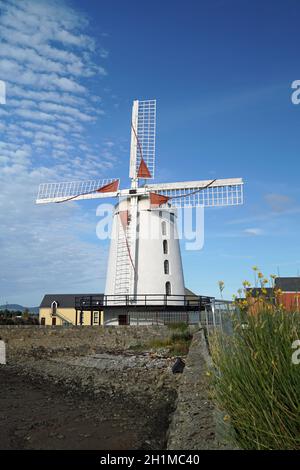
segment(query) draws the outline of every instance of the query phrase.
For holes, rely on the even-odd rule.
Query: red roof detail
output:
[[[98,192],[105,193],[110,192],[114,192],[118,190],[119,183],[118,180],[116,180],[112,182],[103,186],[103,187],[97,189],[96,191]]]
[[[137,178],[152,178],[152,176],[143,158],[142,158],[140,163],[137,176],[139,177]]]
[[[167,202],[170,198],[167,196],[166,196],[159,194],[151,192],[150,193],[150,202],[151,206],[159,206]]]

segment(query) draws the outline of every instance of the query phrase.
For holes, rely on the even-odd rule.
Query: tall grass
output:
[[[172,332],[168,338],[164,339],[155,339],[149,342],[148,345],[153,348],[157,349],[162,348],[167,348],[170,354],[175,355],[187,355],[189,350],[190,344],[192,339],[192,335],[187,324],[185,323],[178,323],[174,324],[168,324],[169,328]]]
[[[238,446],[244,449],[300,449],[300,365],[292,364],[292,343],[299,338],[300,330],[300,312],[288,312],[279,306],[266,306],[262,305],[255,315],[247,315],[243,322],[237,318],[234,321],[234,331],[232,336],[227,336],[221,333],[216,334],[210,337],[213,362],[214,366],[213,379],[213,388],[214,396],[219,406],[226,414],[226,419],[230,419],[234,432],[236,442]]]

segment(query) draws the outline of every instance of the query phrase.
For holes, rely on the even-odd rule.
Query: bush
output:
[[[172,323],[168,323],[167,325],[170,330],[173,330],[178,331],[176,330],[182,331],[186,331],[188,328],[188,324],[185,322],[176,322]]]
[[[156,349],[163,348],[167,348],[172,355],[185,355],[188,353],[190,344],[192,339],[192,334],[188,331],[190,330],[182,331],[179,330],[172,333],[171,336],[165,339],[154,339],[149,342],[149,347]]]
[[[275,305],[271,308],[263,305],[254,315],[247,315],[243,322],[237,319],[234,320],[234,331],[232,337],[219,333],[211,337],[211,348],[214,367],[213,378],[213,389],[215,398],[220,407],[226,414],[226,419],[230,419],[238,446],[244,449],[300,449],[300,365],[292,364],[292,343],[299,338],[300,328],[300,312],[287,312],[281,307]]]
[[[189,332],[191,331],[185,330],[187,331],[180,332],[176,332],[172,333],[171,337],[171,341],[173,342],[184,341],[182,342],[187,342],[191,340],[192,338],[192,334]]]

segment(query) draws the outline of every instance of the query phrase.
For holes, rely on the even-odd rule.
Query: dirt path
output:
[[[159,449],[165,445],[165,435],[168,424],[168,415],[159,412],[155,415],[147,410],[147,406],[142,406],[134,401],[124,400],[121,396],[114,399],[106,396],[95,396],[91,394],[84,394],[53,383],[38,381],[34,382],[27,377],[18,375],[6,366],[0,366],[0,449],[95,449],[99,450],[108,449]]]

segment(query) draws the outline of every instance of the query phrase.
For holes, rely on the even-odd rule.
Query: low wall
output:
[[[167,449],[172,450],[209,450],[229,448],[227,442],[227,436],[224,436],[224,431],[220,429],[220,417],[209,395],[209,382],[207,373],[211,366],[211,360],[208,351],[204,335],[204,330],[195,332],[186,361],[186,365],[179,385],[175,411],[172,418],[168,433]]]
[[[169,327],[147,326],[136,327],[132,326],[112,327],[91,326],[77,327],[56,327],[34,326],[15,326],[5,325],[0,327],[0,340],[5,341],[7,349],[7,359],[9,362],[10,357],[16,355],[31,355],[34,349],[36,355],[37,353],[50,355],[54,352],[61,352],[65,354],[75,349],[78,354],[96,351],[114,351],[127,349],[140,343],[144,343],[154,338],[162,339],[167,337],[170,333]]]

